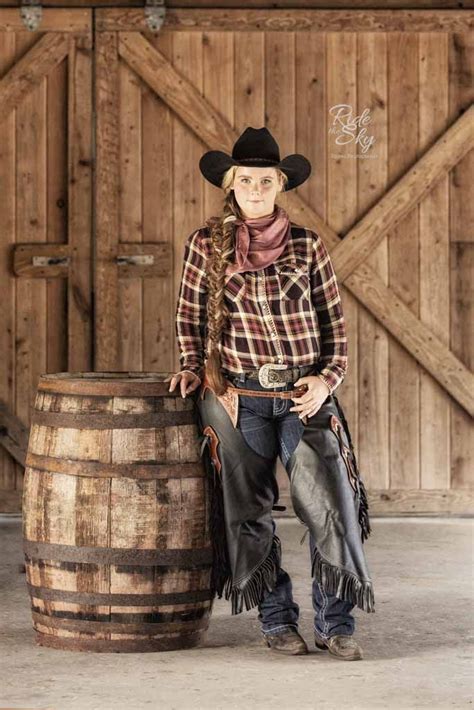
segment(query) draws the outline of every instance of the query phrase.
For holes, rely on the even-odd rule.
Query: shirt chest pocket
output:
[[[306,265],[275,264],[276,272],[279,284],[280,293],[280,297],[283,301],[288,300],[309,299],[309,295],[310,285],[308,271]]]
[[[244,299],[246,295],[246,281],[245,274],[235,273],[230,276],[226,276],[225,291],[225,296],[234,302],[240,301]]]

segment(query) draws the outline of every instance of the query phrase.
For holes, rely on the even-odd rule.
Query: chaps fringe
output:
[[[357,474],[359,497],[359,523],[361,530],[361,538],[362,542],[369,537],[372,530],[371,529],[369,517],[369,508],[367,495],[365,487],[360,475],[353,445],[348,425],[341,406],[335,394],[333,393],[333,397],[342,423],[348,439],[354,468]]]
[[[312,560],[311,574],[317,578],[327,593],[332,594],[343,600],[348,601],[367,612],[375,612],[375,606],[373,586],[371,581],[363,582],[356,576],[341,569],[331,564],[322,557],[317,548],[315,548],[313,553]]]
[[[267,556],[245,580],[240,580],[237,584],[233,584],[232,578],[229,577],[225,586],[225,599],[231,599],[231,611],[232,615],[238,614],[242,612],[244,603],[247,611],[259,604],[262,599],[265,589],[271,591],[275,586],[281,559],[281,542],[278,536],[274,534],[271,549]]]

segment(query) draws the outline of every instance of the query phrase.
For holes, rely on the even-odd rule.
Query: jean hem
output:
[[[332,635],[328,636],[322,633],[317,629],[314,626],[313,629],[318,635],[320,637],[325,640],[329,640],[332,636],[338,635],[345,636],[352,636],[354,632],[350,633],[343,633],[339,632],[335,634],[330,634]]]
[[[298,625],[294,623],[289,623],[285,624],[280,624],[274,627],[264,629],[263,627],[262,629],[262,633],[266,634],[268,633],[272,633],[278,630],[281,630],[287,628],[298,628]]]

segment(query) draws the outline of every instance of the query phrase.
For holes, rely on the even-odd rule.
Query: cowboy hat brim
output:
[[[287,156],[278,163],[263,159],[257,161],[242,161],[236,160],[229,155],[221,151],[216,150],[212,150],[205,153],[201,158],[199,162],[199,167],[201,172],[206,179],[217,187],[222,187],[222,179],[225,172],[232,166],[251,166],[253,162],[255,167],[269,167],[278,168],[284,172],[288,177],[288,181],[285,192],[293,189],[304,182],[310,176],[312,168],[310,163],[305,156],[298,154],[292,154]]]

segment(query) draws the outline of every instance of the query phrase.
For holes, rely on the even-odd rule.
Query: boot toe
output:
[[[308,648],[305,641],[298,631],[292,628],[288,628],[274,633],[269,632],[265,633],[261,632],[264,638],[264,644],[269,648],[274,651],[290,655],[302,655],[308,653]]]
[[[319,649],[328,650],[331,655],[342,660],[359,660],[363,659],[363,654],[362,649],[359,644],[355,641],[351,635],[335,635],[327,639],[322,638],[315,632],[315,644]]]

